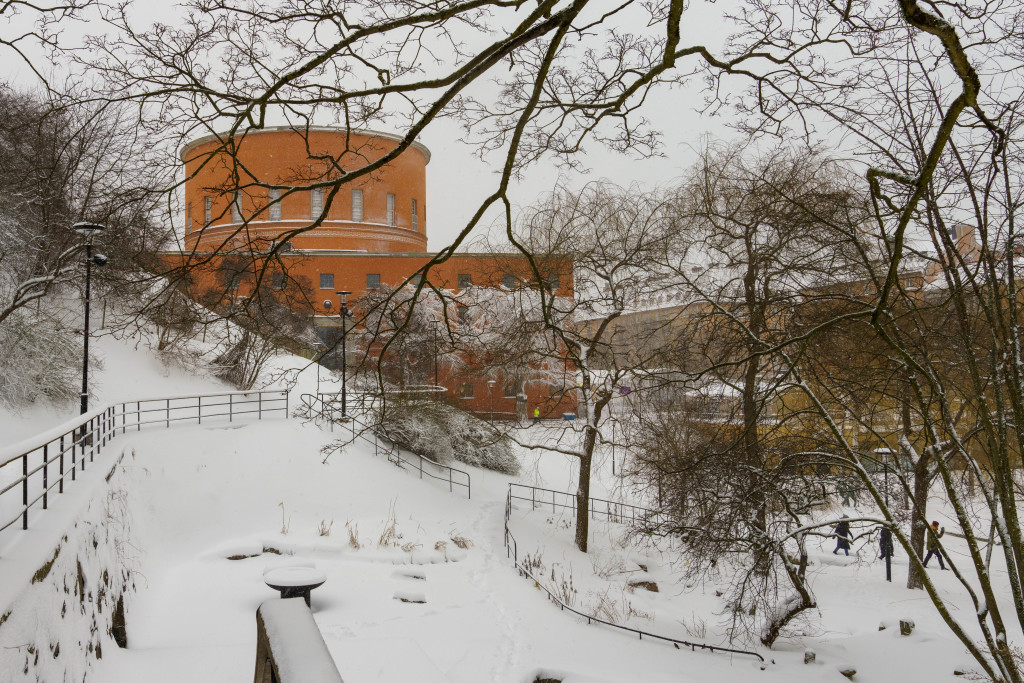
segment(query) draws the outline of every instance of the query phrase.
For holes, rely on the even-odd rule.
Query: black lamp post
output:
[[[438,332],[438,327],[441,321],[439,320],[431,320],[432,330],[433,328],[434,352],[434,368],[435,392],[438,385],[438,340],[437,336]]]
[[[86,265],[84,323],[83,335],[84,343],[81,401],[81,414],[88,412],[88,368],[89,354],[91,267],[94,263],[98,266],[106,265],[107,257],[101,254],[92,255],[92,239],[95,234],[103,231],[105,226],[98,224],[81,222],[73,225],[73,229],[86,239]]]
[[[353,292],[347,291],[337,291],[336,294],[341,298],[341,305],[339,314],[342,324],[342,377],[343,381],[342,392],[342,417],[347,417],[347,319],[353,315],[347,308],[347,296]]]
[[[495,384],[495,380],[491,379],[493,380],[488,380],[490,400],[489,422],[493,422],[493,388]]]

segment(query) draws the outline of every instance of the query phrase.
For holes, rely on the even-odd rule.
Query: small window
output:
[[[472,399],[474,396],[474,385],[471,383],[462,383],[459,386],[458,394],[459,392],[459,398],[464,399]]]
[[[395,197],[394,193],[387,193],[387,225],[392,226],[396,226],[396,220]]]
[[[414,231],[418,231],[418,219],[417,200],[412,198],[411,203],[411,226]]]
[[[458,289],[464,289],[470,287],[472,283],[471,276],[470,274],[458,274]]]
[[[547,288],[552,291],[559,289],[559,277],[556,273],[555,275],[549,275],[545,280]]]
[[[208,196],[204,196],[204,225],[210,225],[212,221],[212,197]]]
[[[231,205],[231,214],[232,222],[237,224],[242,222],[241,211],[240,212],[241,196],[237,190],[233,195]]]
[[[280,204],[282,192],[281,188],[270,188],[269,193],[269,220],[274,221],[281,221],[281,204]]]
[[[276,290],[284,290],[286,280],[283,272],[274,272],[272,275],[272,288]]]
[[[191,232],[193,228],[192,215],[192,204],[190,201],[187,205],[186,220],[186,232]]]
[[[310,200],[311,218],[317,218],[323,213],[323,190],[320,188],[311,189]]]
[[[502,285],[507,289],[514,289],[516,280],[514,276],[510,274],[505,274],[502,279]]]
[[[466,306],[458,306],[458,320],[460,324],[469,324],[469,308]]]
[[[517,386],[517,382],[509,382],[504,385],[504,396],[507,398],[514,398],[518,395]]]
[[[363,205],[363,190],[359,189],[352,189],[352,222],[361,222],[364,220]]]
[[[224,276],[225,285],[229,289],[238,290],[243,280],[243,274],[239,272],[225,271]]]
[[[334,275],[332,274],[320,273],[320,289],[327,289],[334,290]]]
[[[381,278],[380,274],[366,274],[366,290],[376,290],[380,289],[381,285]]]
[[[422,273],[415,273],[410,278],[410,283],[414,286],[418,286],[422,283],[423,279]]]

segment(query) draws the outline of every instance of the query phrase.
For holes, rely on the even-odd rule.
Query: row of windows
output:
[[[459,398],[468,399],[474,398],[475,392],[475,385],[472,383],[461,383],[457,391]],[[515,382],[509,382],[504,385],[504,398],[516,398],[519,393],[519,385]],[[549,383],[548,388],[549,396],[555,396],[559,390],[555,385]]]
[[[366,289],[371,290],[379,289],[381,285],[380,274],[366,274]],[[334,275],[329,273],[321,273],[320,278],[320,289],[334,289]],[[458,274],[458,289],[465,289],[472,285],[471,274]],[[502,285],[509,289],[515,288],[516,280],[513,275],[504,275]],[[557,289],[559,285],[558,275],[548,277],[546,283],[550,289]],[[417,273],[409,280],[413,286],[418,286],[422,280],[422,274]]]
[[[282,188],[271,188],[269,192],[268,217],[269,221],[280,221]],[[364,222],[363,199],[363,189],[352,189],[351,222]],[[324,191],[320,187],[310,191],[310,218],[320,217],[324,207]],[[396,196],[392,192],[386,195],[387,205],[387,225],[394,227],[397,223]],[[242,223],[241,194],[237,192],[233,195],[230,207],[232,223]],[[211,196],[205,196],[203,200],[203,215],[204,225],[210,225],[213,220],[213,200]],[[411,199],[411,229],[418,231],[418,203],[416,199]],[[190,230],[192,225],[192,207],[190,202],[187,208],[187,223]]]

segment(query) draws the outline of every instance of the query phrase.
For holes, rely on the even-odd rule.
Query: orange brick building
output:
[[[185,168],[185,262],[209,261],[219,268],[222,287],[234,296],[246,296],[255,285],[255,272],[266,265],[273,289],[303,288],[302,302],[313,318],[318,335],[326,344],[335,344],[340,332],[338,291],[352,291],[348,306],[358,311],[360,296],[385,286],[393,288],[422,277],[422,269],[434,255],[427,252],[426,168],[432,156],[426,147],[416,142],[370,173],[359,174],[397,149],[400,138],[386,133],[330,127],[291,128],[283,127],[247,131],[230,140],[217,135],[200,138],[185,145],[179,153]],[[455,294],[471,286],[515,288],[534,280],[526,259],[513,254],[459,253],[429,269],[429,284]],[[492,401],[495,413],[514,413],[518,394],[525,393],[530,414],[536,406],[548,415],[575,410],[574,391],[554,401],[550,387],[527,385],[512,392],[500,377],[490,386],[486,377],[449,376],[442,371],[438,381],[448,389],[448,398],[478,412],[488,412]],[[571,262],[551,263],[545,278],[560,296],[573,296]],[[341,185],[337,182],[347,174],[358,175]]]

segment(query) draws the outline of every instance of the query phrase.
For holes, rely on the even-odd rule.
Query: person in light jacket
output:
[[[924,560],[923,564],[926,568],[932,556],[936,556],[941,570],[945,570],[943,559],[940,547],[939,539],[944,535],[944,527],[940,527],[938,521],[933,521],[928,531],[927,542],[927,549],[928,551]]]

